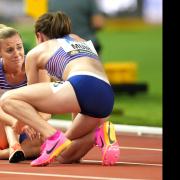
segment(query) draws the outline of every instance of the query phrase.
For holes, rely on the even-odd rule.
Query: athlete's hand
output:
[[[24,127],[23,125],[22,132],[24,132],[30,139],[31,140],[32,140],[36,138],[39,138],[40,140],[40,133],[37,132],[32,128],[27,125],[25,125]]]
[[[19,134],[22,132],[22,128],[26,125],[22,122],[20,121],[15,121],[13,125],[12,126],[12,127],[14,131],[15,132]]]
[[[40,133],[37,132],[32,128],[27,125],[26,126],[23,122],[19,121],[16,121],[13,125],[12,127],[14,131],[15,132],[19,134],[24,133],[32,140],[36,138],[40,138]]]

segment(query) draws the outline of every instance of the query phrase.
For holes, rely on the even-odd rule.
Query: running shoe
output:
[[[25,160],[25,157],[24,152],[21,147],[19,143],[16,143],[16,144],[10,147],[10,151],[9,162],[12,163],[17,163],[17,162]]]
[[[45,141],[41,147],[41,152],[39,157],[31,162],[31,166],[45,166],[52,162],[52,161],[72,143],[69,139],[67,139],[63,133],[59,131],[56,132],[56,133]]]
[[[120,148],[116,138],[115,129],[114,125],[109,121],[107,121],[103,123],[101,127],[96,130],[96,145],[101,149],[102,153],[102,164],[105,165],[113,165],[119,160],[120,152]]]

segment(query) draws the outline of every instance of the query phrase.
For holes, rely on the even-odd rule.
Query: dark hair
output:
[[[59,11],[55,12],[49,12],[44,14],[38,18],[35,24],[35,33],[40,32],[41,32],[46,35],[49,39],[59,38],[71,33],[71,21],[69,17],[64,13]]]

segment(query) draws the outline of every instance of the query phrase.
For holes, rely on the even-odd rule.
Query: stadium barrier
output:
[[[154,127],[140,126],[127,125],[123,125],[115,124],[115,129],[117,133],[126,133],[130,134],[145,135],[153,135],[162,136],[162,128],[158,127]],[[54,127],[58,129],[65,129],[65,130],[69,128],[72,123],[72,121],[56,119],[51,119],[50,121],[49,119],[49,123]]]
[[[139,83],[137,79],[137,63],[131,61],[121,62],[112,62],[111,60],[111,63],[105,63],[104,66],[106,73],[111,84],[113,88],[114,92],[118,93],[125,92],[129,94],[129,95],[133,95],[137,93],[138,92],[147,92],[148,88],[148,87],[147,83],[141,82]]]
[[[136,83],[137,81],[137,64],[132,62],[124,62],[119,63],[115,62],[110,62],[112,63],[105,63],[104,66],[105,70],[111,84],[125,84]]]

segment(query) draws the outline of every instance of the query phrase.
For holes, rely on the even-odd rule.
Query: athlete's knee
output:
[[[6,100],[6,97],[7,99],[9,93],[7,92],[3,94],[0,98],[0,105],[2,108],[4,104]]]
[[[8,91],[3,94],[0,98],[0,105],[1,107],[4,111],[10,108],[13,103],[12,102],[13,98],[14,100],[14,96],[12,92],[13,90],[9,91]]]
[[[4,98],[0,100],[1,102],[1,107],[3,111],[7,112],[11,111],[12,105],[13,105],[12,100],[12,99],[7,96],[5,97]]]
[[[12,91],[14,90],[12,90],[5,92],[0,98],[1,103],[2,102],[6,99],[10,98],[12,95]]]

